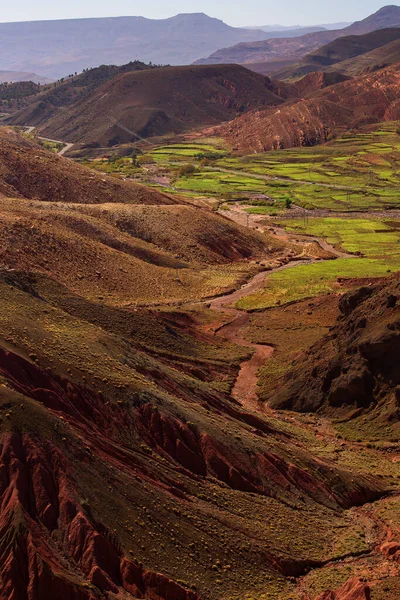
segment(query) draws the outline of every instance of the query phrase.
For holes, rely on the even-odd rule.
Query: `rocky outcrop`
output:
[[[0,597],[15,600],[52,600],[59,598],[70,600],[94,600],[100,592],[105,593],[110,592],[119,596],[122,590],[128,593],[128,597],[156,600],[199,600],[197,594],[182,587],[163,575],[145,569],[124,556],[121,548],[112,534],[94,522],[78,501],[78,496],[70,481],[71,466],[56,448],[48,443],[39,443],[29,436],[12,434],[4,439],[0,448],[0,560],[2,567],[0,582]]]
[[[371,74],[365,75],[320,89],[318,85],[315,91],[298,100],[287,102],[283,106],[250,112],[216,129],[215,133],[224,137],[238,150],[245,153],[256,152],[303,146],[313,146],[327,141],[345,128],[353,128],[364,124],[377,123],[400,118],[400,109],[398,101],[398,88],[400,81],[400,68],[398,64]]]
[[[397,301],[400,296],[400,283],[397,275],[386,282],[352,291],[342,297],[339,304],[341,315],[329,334],[318,344],[304,354],[293,369],[284,379],[282,390],[270,401],[276,406],[303,411],[343,407],[349,412],[368,410],[371,417],[376,419],[381,415],[387,423],[396,424],[400,421],[399,397],[400,372],[398,366],[398,358],[400,351],[400,306]]]
[[[371,596],[369,586],[359,579],[356,578],[349,580],[346,584],[336,591],[331,591],[324,593],[314,600],[370,600]]]

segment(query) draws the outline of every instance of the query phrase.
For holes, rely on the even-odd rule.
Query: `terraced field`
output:
[[[241,300],[238,304],[238,308],[256,310],[274,307],[333,292],[342,293],[346,288],[346,279],[370,278],[387,276],[400,269],[400,222],[380,219],[358,219],[324,218],[322,219],[312,219],[306,224],[301,220],[280,221],[280,225],[285,225],[289,233],[315,236],[325,238],[330,243],[354,255],[354,258],[340,258],[332,262],[316,263],[309,265],[302,265],[290,270],[273,273],[266,279],[266,288]]]
[[[285,210],[288,200],[307,209],[328,209],[334,211],[375,210],[399,207],[400,169],[400,139],[398,124],[394,122],[380,125],[377,129],[361,132],[349,133],[322,146],[269,152],[247,156],[238,156],[231,153],[219,139],[206,139],[196,143],[183,143],[155,148],[149,155],[162,169],[168,172],[175,188],[180,191],[201,196],[217,196],[222,200],[252,199],[255,195],[265,197],[264,205],[249,208],[250,212],[268,214]],[[182,174],[178,170],[185,164],[193,165],[195,169],[192,173]]]

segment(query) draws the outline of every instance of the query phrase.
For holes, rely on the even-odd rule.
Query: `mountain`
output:
[[[311,146],[323,142],[343,129],[347,129],[370,123],[376,123],[387,120],[395,120],[400,118],[400,108],[398,91],[400,82],[400,63],[390,67],[365,75],[326,87],[325,74],[310,74],[305,84],[300,81],[297,89],[309,90],[310,94],[298,99],[285,103],[282,107],[253,111],[215,130],[215,134],[225,137],[236,149],[246,153],[298,146]]]
[[[0,206],[0,295],[2,310],[0,316],[0,598],[17,600],[95,600],[117,598],[128,600],[216,600],[225,597],[261,596],[282,597],[281,590],[293,590],[298,578],[358,551],[355,508],[388,495],[394,483],[336,462],[322,451],[313,456],[309,446],[321,444],[314,430],[281,415],[251,413],[229,394],[241,364],[251,353],[214,334],[227,320],[198,301],[244,282],[243,270],[257,272],[257,260],[284,254],[285,244],[203,208],[164,203],[165,196],[142,188],[161,204],[141,205],[107,199],[112,180],[93,176],[93,190],[82,196],[84,169],[61,157],[54,157],[11,129],[0,130],[1,150],[0,179],[8,185],[11,171],[15,186],[32,163],[32,198],[25,186],[16,197],[3,197]],[[57,182],[70,195],[61,197]],[[96,199],[101,182],[106,193]],[[50,186],[49,172],[57,174]],[[333,438],[329,445],[340,447]]]
[[[52,86],[46,85],[42,87],[32,83],[24,82],[12,84],[3,84],[0,88],[0,100],[7,101],[16,99],[18,102],[8,102],[6,108],[8,113],[12,113],[28,105],[38,105],[42,100],[45,102],[49,101],[53,105],[58,108],[67,106],[90,95],[99,87],[106,82],[120,74],[135,71],[146,70],[158,68],[152,65],[148,65],[139,61],[134,61],[122,66],[110,65],[104,65],[91,69],[86,70],[78,75],[68,77],[56,82],[54,82]]]
[[[98,87],[99,75],[95,75],[96,85],[82,88],[82,81],[67,81],[63,85],[34,97],[32,104],[13,115],[10,120],[11,124],[38,126],[45,136],[72,142],[95,143],[102,145],[136,141],[139,136],[144,138],[169,133],[178,133],[203,126],[216,124],[233,119],[239,114],[255,108],[279,104],[283,101],[271,81],[238,65],[222,66],[202,66],[168,67],[128,72],[115,77]]]
[[[298,25],[294,26],[284,26],[277,24],[261,26],[252,26],[247,29],[255,29],[262,30],[268,33],[281,32],[292,32],[299,31],[305,33],[304,29],[305,30],[312,29],[321,31],[326,29],[331,30],[335,30],[350,26],[352,24],[349,22],[342,22],[338,23],[320,24],[310,26],[302,26]]]
[[[265,38],[269,39],[282,38],[299,37],[307,34],[322,31],[327,29],[321,26],[310,26],[308,27],[284,28],[275,30],[273,29],[266,29],[263,27],[257,29],[261,29],[266,32]]]
[[[339,38],[311,53],[306,55],[301,61],[279,71],[274,76],[279,79],[288,79],[303,76],[310,72],[323,70],[344,61],[352,59],[389,44],[400,39],[400,28],[377,30],[367,34],[361,35],[353,35]]]
[[[8,71],[4,70],[0,72],[0,83],[6,83],[27,82],[32,82],[36,84],[42,84],[51,83],[52,79],[38,75],[35,73],[18,72],[14,71]]]
[[[196,62],[198,64],[239,63],[239,64],[264,62],[272,60],[278,60],[289,59],[293,62],[323,45],[331,42],[340,37],[352,35],[360,35],[381,29],[400,27],[400,6],[386,6],[367,18],[343,29],[313,33],[297,38],[285,38],[243,43],[227,48],[223,48],[203,59]]]
[[[400,62],[400,41],[398,38],[397,40],[371,51],[350,59],[343,61],[325,69],[326,73],[333,70],[342,74],[349,76],[356,76],[367,72],[371,72]]]
[[[350,22],[336,22],[338,23],[319,24],[318,26],[322,28],[322,29],[335,30],[343,29],[352,25],[352,23]]]
[[[382,427],[392,427],[395,432],[400,430],[400,412],[399,375],[397,359],[400,349],[400,308],[398,300],[400,296],[400,277],[396,275],[386,282],[356,290],[343,296],[340,301],[341,314],[329,335],[300,358],[296,365],[284,378],[279,393],[272,398],[273,405],[301,411],[311,411],[322,410],[326,413],[336,411],[342,419],[356,419],[358,431],[368,423],[373,436]],[[307,380],[307,391],[305,395],[303,384]]]
[[[55,79],[101,64],[124,64],[137,59],[158,64],[189,64],[202,56],[212,53],[220,47],[264,38],[266,32],[231,27],[219,20],[211,18],[204,14],[180,14],[169,19],[153,20],[137,17],[62,20],[58,21],[42,21],[0,24],[0,69],[20,71],[33,71]]]

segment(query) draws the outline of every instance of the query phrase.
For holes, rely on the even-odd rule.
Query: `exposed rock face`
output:
[[[276,397],[271,399],[272,403],[277,406],[303,411],[342,407],[346,407],[347,411],[367,410],[374,415],[394,424],[400,420],[399,397],[400,373],[398,359],[400,352],[400,308],[397,303],[397,299],[400,295],[400,284],[398,275],[384,283],[362,288],[344,295],[340,301],[341,315],[331,332],[321,343],[311,349],[299,359],[299,363],[285,378],[283,389]]]
[[[0,597],[16,600],[43,600],[59,598],[70,600],[91,600],[98,597],[91,585],[97,590],[118,594],[124,589],[131,597],[155,600],[199,600],[197,594],[187,590],[162,575],[148,571],[124,556],[113,534],[96,525],[79,503],[76,492],[71,486],[68,476],[71,467],[57,449],[50,444],[40,443],[25,435],[10,434],[2,441],[0,459],[0,494],[1,508],[0,531],[0,557],[2,568],[0,583]],[[87,589],[81,586],[85,580]]]
[[[336,591],[332,592],[327,592],[319,596],[316,600],[370,600],[371,596],[369,586],[364,583],[360,580],[356,578],[348,581],[346,584]]]

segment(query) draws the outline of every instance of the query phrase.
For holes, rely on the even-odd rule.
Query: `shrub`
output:
[[[178,170],[178,177],[183,177],[189,175],[190,175],[196,172],[196,169],[194,165],[192,164],[188,164],[183,166]]]

